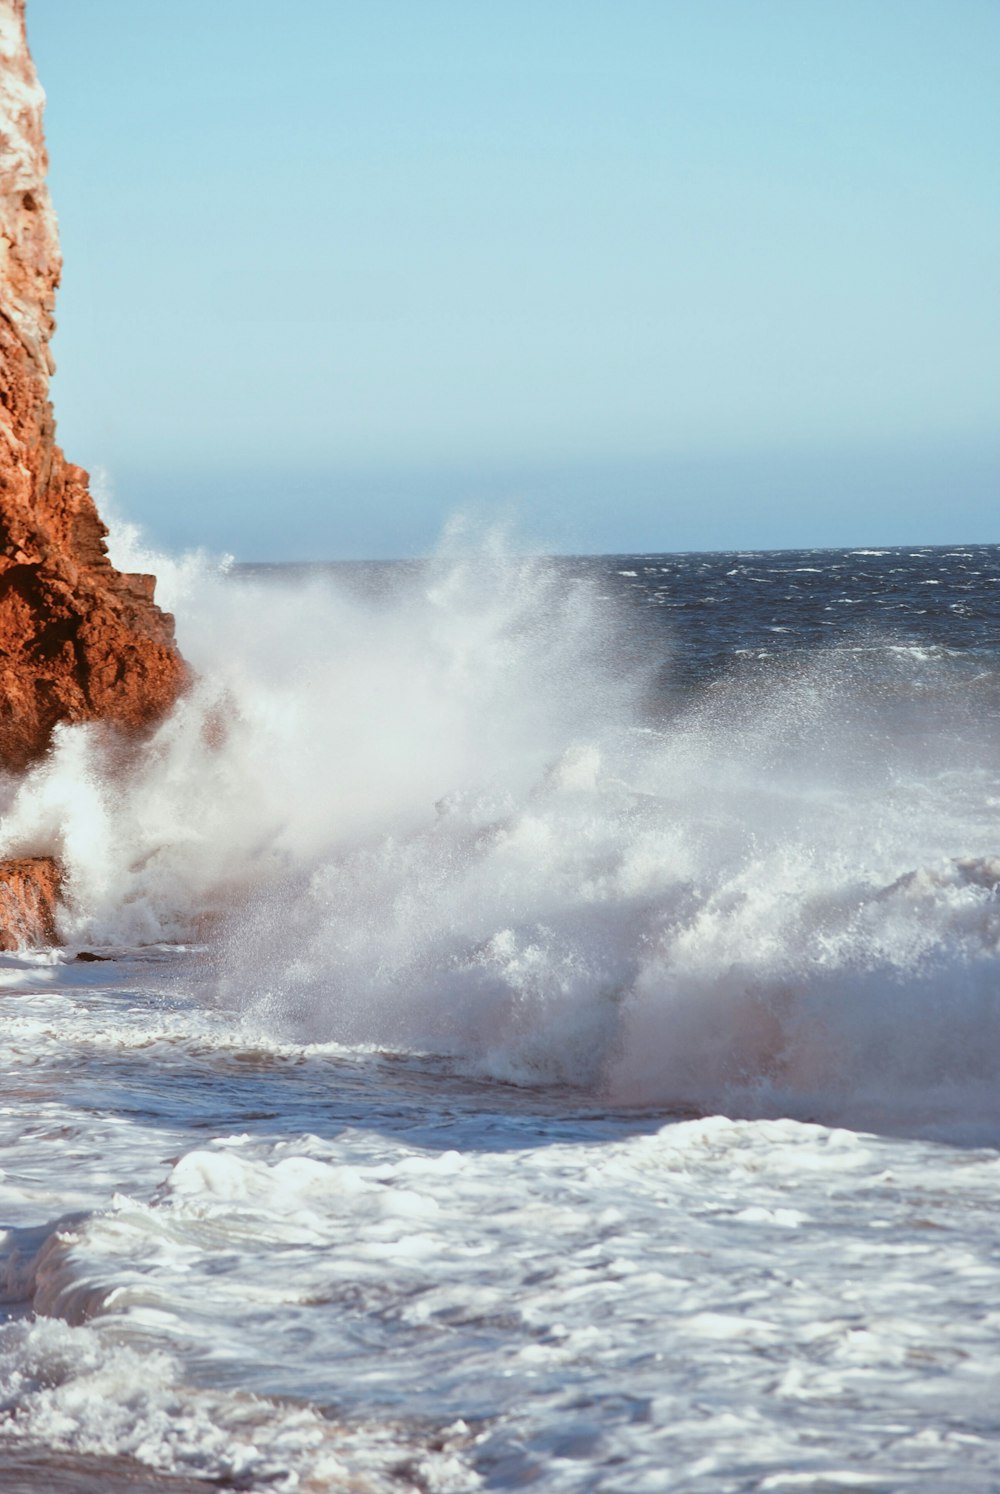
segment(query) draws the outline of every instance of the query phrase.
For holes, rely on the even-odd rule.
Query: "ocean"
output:
[[[0,855],[57,852],[66,866],[65,948],[0,957],[3,1028],[0,1178],[0,1491],[488,1491],[726,1494],[730,1491],[1000,1491],[1000,546],[532,559],[455,529],[431,561],[292,567],[145,558],[132,531],[116,535],[116,564],[155,571],[197,682],[139,752],[94,726],[61,729],[45,763],[1,787]]]

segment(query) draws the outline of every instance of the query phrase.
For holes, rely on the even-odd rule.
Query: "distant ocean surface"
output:
[[[0,1185],[0,1492],[233,1488],[254,1491],[605,1491],[609,1494],[1000,1490],[1000,546],[530,559],[452,535],[431,562],[229,567],[143,556],[128,533],[118,537],[117,564],[155,571],[197,683],[139,755],[90,727],[64,729],[43,765],[1,786],[0,855],[54,850],[67,866],[66,948],[0,957],[3,1019]]]

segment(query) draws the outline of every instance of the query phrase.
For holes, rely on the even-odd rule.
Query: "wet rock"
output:
[[[7,951],[57,944],[56,911],[62,884],[61,870],[55,858],[39,856],[0,860],[0,950]]]

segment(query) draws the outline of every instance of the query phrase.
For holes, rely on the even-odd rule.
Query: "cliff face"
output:
[[[116,572],[106,556],[103,526],[88,490],[88,474],[66,461],[54,438],[54,420],[48,393],[55,293],[61,270],[56,221],[45,183],[47,160],[42,129],[43,95],[27,48],[24,0],[0,0],[0,766],[19,769],[44,752],[54,723],[103,718],[133,730],[154,720],[170,706],[185,681],[185,668],[174,643],[172,618],[153,604],[154,577]]]
[[[25,947],[54,944],[57,940],[56,915],[61,887],[61,875],[57,863],[51,857],[26,857],[0,862],[0,951],[6,952]]]

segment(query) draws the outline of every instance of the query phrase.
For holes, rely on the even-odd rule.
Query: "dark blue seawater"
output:
[[[1000,688],[993,676],[1000,658],[1000,545],[753,551],[553,557],[544,561],[567,586],[584,582],[618,615],[620,643],[629,655],[622,664],[662,658],[659,684],[664,700],[696,690],[725,675],[760,679],[793,670],[818,651],[837,656],[836,667],[901,685],[926,673],[928,664],[950,658],[955,681],[976,682],[982,702],[992,712],[997,706],[989,687]],[[391,596],[400,586],[419,578],[429,563],[418,560],[277,565],[249,564],[235,567],[235,576],[276,579],[323,574],[367,597]]]
[[[657,608],[691,672],[708,676],[747,654],[759,658],[811,648],[870,647],[887,644],[940,648],[962,652],[1000,649],[1000,545],[956,548],[735,552],[671,556],[639,555],[575,562],[584,571],[604,577],[614,592],[642,608]]]

